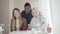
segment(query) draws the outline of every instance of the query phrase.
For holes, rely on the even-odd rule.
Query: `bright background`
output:
[[[45,17],[46,17],[47,22],[50,23],[51,27],[53,24],[53,30],[54,32],[52,33],[56,34],[60,34],[60,26],[59,28],[60,24],[60,0],[4,0],[0,0],[0,24],[4,24],[6,26],[4,27],[5,31],[4,29],[5,34],[8,34],[9,32],[10,27],[9,29],[10,25],[9,27],[11,17],[12,15],[11,16],[12,12],[12,9],[16,7],[20,9],[22,11],[24,8],[24,3],[27,1],[29,1],[31,4],[33,9],[33,5],[34,6],[40,7],[38,8],[42,11],[41,12],[44,16]]]

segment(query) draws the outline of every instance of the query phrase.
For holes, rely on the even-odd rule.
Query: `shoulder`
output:
[[[24,9],[21,13],[22,18],[25,14],[25,10]]]

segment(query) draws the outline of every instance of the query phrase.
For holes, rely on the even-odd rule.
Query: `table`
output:
[[[37,33],[30,31],[15,31],[8,33],[11,34],[48,34],[44,32],[44,33],[39,32],[41,33]]]

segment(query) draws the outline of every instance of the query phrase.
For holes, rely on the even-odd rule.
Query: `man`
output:
[[[27,20],[27,27],[29,23],[30,25],[30,22],[33,16],[32,15],[32,11],[30,3],[26,2],[28,3],[25,3],[24,8],[26,9],[22,11],[21,16]]]

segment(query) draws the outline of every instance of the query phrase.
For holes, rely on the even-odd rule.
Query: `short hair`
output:
[[[24,6],[24,7],[29,6],[31,7],[30,3],[26,2]]]

